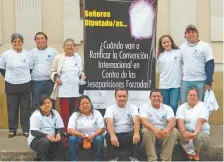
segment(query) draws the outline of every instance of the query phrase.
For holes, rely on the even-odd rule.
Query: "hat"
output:
[[[12,43],[15,39],[19,38],[23,43],[23,36],[19,33],[13,33],[11,36],[11,41]]]
[[[196,31],[198,34],[198,31],[196,27],[197,26],[190,24],[192,25],[188,25],[185,30],[185,34],[189,29],[192,29]]]

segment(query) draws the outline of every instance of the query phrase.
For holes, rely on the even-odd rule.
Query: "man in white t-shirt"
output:
[[[107,108],[104,116],[106,123],[107,130],[106,139],[108,149],[110,157],[109,156],[110,160],[117,161],[118,159],[118,152],[120,148],[131,148],[132,150],[132,157],[129,157],[130,161],[137,161],[139,149],[140,149],[140,143],[141,139],[140,134],[140,123],[138,109],[136,106],[128,103],[128,90],[124,88],[118,88],[115,92],[115,96],[116,104],[112,105]]]
[[[31,76],[32,78],[32,91],[31,89],[32,97],[32,107],[33,111],[39,108],[39,106],[38,102],[40,98],[43,94],[49,95],[50,96],[53,90],[54,83],[51,81],[50,76],[50,70],[51,66],[54,56],[58,54],[58,53],[55,49],[48,46],[47,43],[48,38],[46,34],[42,32],[37,32],[34,39],[36,42],[37,47],[30,50],[32,61],[33,59],[33,68]],[[55,110],[55,105],[53,100],[52,101],[53,107]]]
[[[161,103],[163,98],[160,90],[159,89],[155,89],[150,92],[150,98],[151,102],[142,106],[140,109],[140,113],[141,123],[144,127],[142,130],[143,134],[143,143],[145,144],[148,161],[156,161],[158,160],[156,151],[155,147],[156,141],[161,140],[163,141],[162,150],[160,156],[160,160],[163,161],[171,161],[173,149],[175,144],[177,140],[177,135],[178,133],[175,127],[175,120],[174,113],[171,107],[167,105]]]
[[[186,102],[187,100],[187,92],[192,88],[197,88],[199,92],[200,101],[204,101],[203,100],[205,89],[208,90],[212,89],[213,76],[214,70],[214,59],[212,50],[210,46],[206,43],[200,40],[199,39],[199,34],[197,28],[193,25],[189,25],[186,27],[185,34],[185,38],[188,40],[180,46],[181,52],[182,50],[183,66],[183,78],[181,88],[181,100],[182,104]]]

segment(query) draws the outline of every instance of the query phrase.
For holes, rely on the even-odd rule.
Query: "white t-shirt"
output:
[[[113,124],[115,132],[116,133],[122,133],[129,132],[133,131],[133,119],[132,117],[136,115],[139,115],[137,106],[127,103],[125,107],[123,108],[118,107],[117,104],[112,105],[107,108],[104,116],[105,120],[107,118],[112,118],[113,120]]]
[[[206,133],[209,134],[210,134],[210,127],[208,123],[209,115],[209,113],[204,103],[200,101],[193,107],[195,108],[190,108],[190,107],[187,102],[183,104],[178,107],[176,115],[176,119],[184,119],[185,129],[188,131],[194,131],[196,127],[197,120],[200,118],[202,118],[206,120],[206,121],[203,125],[201,129],[201,131]]]
[[[32,130],[36,130],[41,132],[43,133],[47,133],[45,134],[54,136],[55,134],[55,129],[64,128],[64,124],[60,115],[56,110],[52,110],[54,115],[53,118],[51,114],[48,116],[42,115],[40,111],[38,110],[37,110],[31,115],[30,120],[30,131]],[[35,137],[31,135],[31,131],[29,134],[28,141],[28,145],[30,145],[30,144]]]
[[[12,49],[10,49],[2,54],[0,58],[0,68],[5,69],[6,73],[5,74],[5,79],[8,83],[13,84],[21,84],[29,82],[31,80],[30,69],[33,69],[33,63],[31,58],[29,52],[23,50],[20,52],[18,52]]]
[[[93,110],[93,114],[86,116],[78,112],[74,112],[70,118],[69,117],[68,129],[74,129],[80,132],[84,133],[88,135],[90,135],[97,131],[97,130],[101,128],[105,128],[104,122],[103,118],[101,114],[98,110]]]
[[[140,109],[140,117],[143,118],[148,118],[149,122],[153,124],[156,127],[160,129],[163,129],[167,127],[168,121],[170,118],[174,118],[174,113],[171,107],[167,105],[163,104],[161,104],[159,109],[152,107],[151,103],[147,104],[144,104]]]
[[[182,58],[181,50],[177,49],[174,49],[170,51],[165,51],[162,53],[160,55],[157,60],[157,64],[159,64],[161,65],[161,69],[159,86],[161,89],[178,88],[180,87],[181,83],[182,76],[181,72]]]
[[[37,48],[33,48],[30,52],[31,57],[33,60],[33,66],[32,75],[31,73],[32,80],[40,81],[43,80],[50,80],[50,70],[51,66],[54,56],[58,54],[58,53],[54,48],[48,47],[44,50],[40,50]]]
[[[188,42],[184,42],[180,47],[181,51],[182,51],[183,63],[183,80],[186,81],[205,81],[207,77],[206,78],[205,66],[207,61],[214,59],[212,50],[210,46],[206,43],[202,41],[199,41],[195,46],[191,47],[187,44],[189,44]]]
[[[80,65],[81,59],[81,57],[77,54],[78,55],[74,54],[76,55],[69,57],[65,56],[64,64],[62,65],[61,76],[62,83],[59,87],[59,92],[58,97],[78,97],[80,96],[79,91],[79,76],[81,75],[82,69],[81,70],[82,65]]]

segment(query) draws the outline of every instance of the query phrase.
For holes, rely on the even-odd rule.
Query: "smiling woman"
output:
[[[29,127],[29,120],[31,113],[30,90],[31,92],[31,77],[30,73],[33,68],[32,65],[32,59],[30,59],[30,54],[26,51],[22,49],[24,40],[22,35],[18,33],[13,33],[11,36],[12,49],[5,52],[1,55],[0,64],[0,71],[5,80],[5,92],[7,96],[7,100],[8,118],[9,133],[8,137],[11,138],[15,136],[17,131],[18,126],[18,122],[19,110],[20,108],[20,121],[24,136],[28,137]]]
[[[86,149],[95,149],[94,152],[96,152],[94,161],[100,161],[101,155],[101,151],[103,144],[104,140],[104,136],[102,134],[104,133],[105,129],[104,122],[103,118],[101,114],[98,110],[93,109],[93,106],[89,97],[84,95],[78,98],[78,112],[73,113],[69,120],[68,129],[68,133],[72,136],[69,136],[69,144],[71,152],[72,161],[76,161],[77,160],[77,156],[76,154],[78,150],[75,148],[80,148],[79,145],[83,144],[83,148]],[[92,147],[93,144],[96,147]]]
[[[86,77],[82,71],[82,62],[81,58],[78,53],[75,52],[75,45],[74,40],[69,38],[70,39],[65,40],[63,48],[64,48],[64,53],[55,56],[52,65],[51,69],[51,73],[50,75],[53,82],[55,83],[53,92],[52,93],[51,98],[56,100],[58,96],[60,104],[60,113],[62,117],[63,121],[65,125],[65,131],[67,131],[68,120],[72,113],[76,110],[77,106],[77,98],[81,95],[79,89],[79,85],[84,85]]]
[[[28,145],[37,153],[35,158],[34,161],[43,161],[47,160],[52,161],[61,161],[65,160],[64,157],[64,146],[61,140],[64,134],[64,125],[62,120],[61,117],[57,111],[52,109],[52,105],[50,97],[46,95],[43,95],[40,99],[39,103],[40,105],[39,109],[35,111],[32,115],[30,119],[30,134],[28,138]],[[57,153],[60,152],[60,154]]]

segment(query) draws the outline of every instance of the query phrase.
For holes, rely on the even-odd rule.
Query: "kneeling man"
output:
[[[140,109],[140,113],[141,123],[144,127],[142,131],[143,133],[143,143],[145,144],[148,161],[154,161],[158,160],[155,146],[156,140],[161,140],[163,141],[161,154],[160,155],[160,160],[165,161],[171,161],[173,149],[175,144],[177,140],[177,131],[175,128],[175,120],[174,113],[171,107],[161,103],[163,98],[161,93],[159,89],[155,89],[150,92],[150,98],[151,102],[142,106]]]

